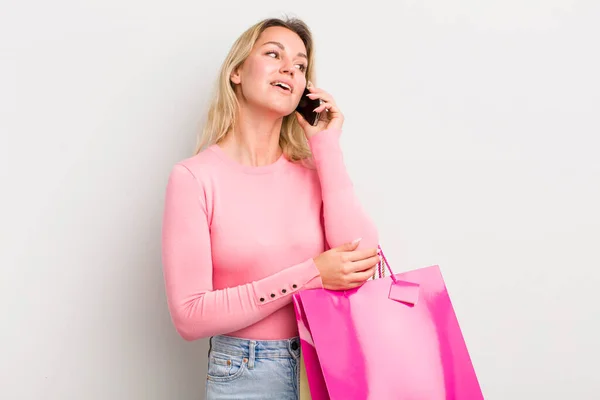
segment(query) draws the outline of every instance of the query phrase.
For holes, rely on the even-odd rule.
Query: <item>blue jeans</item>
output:
[[[260,400],[298,400],[300,349],[300,343],[298,337],[282,340],[249,340],[220,335],[210,338],[210,344],[206,385],[206,400]]]

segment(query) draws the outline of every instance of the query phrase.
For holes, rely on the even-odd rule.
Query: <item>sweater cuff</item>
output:
[[[264,305],[290,295],[300,290],[313,289],[323,287],[320,273],[311,257],[309,260],[286,269],[277,274],[277,280],[266,280],[254,283],[254,289],[255,303],[259,305]]]

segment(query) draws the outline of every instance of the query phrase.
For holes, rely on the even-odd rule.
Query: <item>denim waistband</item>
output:
[[[294,337],[289,339],[275,340],[254,340],[234,337],[223,335],[218,335],[210,338],[210,350],[230,355],[237,355],[251,359],[268,358],[291,358],[298,359],[300,356],[300,342],[298,337]]]

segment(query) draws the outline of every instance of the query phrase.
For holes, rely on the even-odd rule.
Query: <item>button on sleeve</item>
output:
[[[322,283],[319,272],[312,258],[302,263],[293,266],[283,270],[267,279],[264,279],[260,281],[254,282],[256,303],[259,307],[274,302],[284,301],[291,302],[291,294],[301,289],[322,288]]]

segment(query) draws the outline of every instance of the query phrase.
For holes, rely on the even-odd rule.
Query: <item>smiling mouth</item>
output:
[[[281,89],[290,93],[292,93],[292,88],[288,85],[282,82],[274,82],[270,85],[277,87],[281,88]]]

